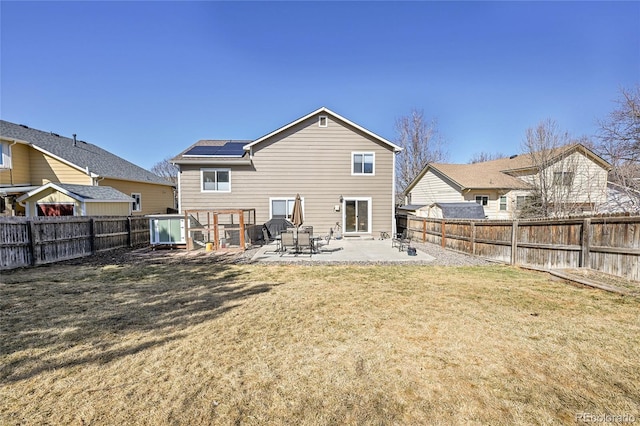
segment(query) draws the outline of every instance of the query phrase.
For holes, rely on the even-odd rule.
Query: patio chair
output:
[[[406,228],[402,233],[398,234],[393,238],[392,239],[392,248],[396,247],[400,250],[398,251],[403,251],[407,248],[408,248],[411,242],[411,240],[408,234],[408,230]]]
[[[298,235],[297,246],[298,252],[305,252],[308,250],[310,256],[312,255],[314,250],[312,241],[311,234],[307,232],[299,232]]]
[[[280,240],[282,255],[287,252],[296,252],[296,243],[293,232],[285,231],[281,233],[281,242]]]

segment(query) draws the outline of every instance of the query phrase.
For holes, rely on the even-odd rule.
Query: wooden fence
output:
[[[561,268],[587,268],[633,280],[640,281],[640,217],[600,217],[550,220],[512,221],[474,221],[431,219],[408,216],[406,220],[406,226],[413,240],[434,243],[446,248],[515,265],[532,266],[550,269]]]
[[[149,244],[149,220],[145,217],[39,217],[35,218],[15,217],[0,218],[0,270],[37,265],[77,258],[112,249]]]

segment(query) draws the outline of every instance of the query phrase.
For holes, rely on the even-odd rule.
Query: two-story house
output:
[[[521,210],[530,199],[535,188],[539,188],[542,182],[548,198],[552,203],[564,203],[575,211],[588,212],[595,212],[598,206],[607,201],[607,177],[610,166],[606,161],[581,144],[571,144],[546,153],[544,164],[537,161],[535,154],[516,155],[506,158],[471,164],[455,164],[429,163],[407,187],[404,191],[406,203],[415,206],[430,206],[435,203],[477,202],[484,207],[485,216],[490,219],[510,219],[518,217]]]
[[[317,232],[326,234],[330,229],[339,228],[344,236],[378,236],[380,232],[392,232],[395,226],[394,215],[394,183],[395,156],[401,148],[353,122],[323,107],[252,141],[201,140],[187,148],[171,161],[179,167],[179,208],[181,212],[189,210],[256,209],[256,223],[263,223],[273,218],[290,218],[296,194],[301,194],[305,224],[312,225]]]
[[[66,137],[1,120],[0,125],[0,198],[2,214],[35,216],[42,215],[138,215],[164,213],[175,206],[174,186],[165,179],[99,147],[84,141]]]

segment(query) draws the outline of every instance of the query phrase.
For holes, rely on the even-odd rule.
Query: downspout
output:
[[[391,235],[395,237],[397,233],[396,230],[396,206],[395,208],[396,202],[396,156],[400,153],[394,151],[393,154],[392,178],[392,199],[391,208],[392,212],[391,219],[392,220],[391,225]]]
[[[179,172],[177,177],[178,179],[178,188],[177,186],[178,195],[177,199],[178,199],[178,211],[181,215],[182,213],[182,206],[181,199],[182,195],[181,184],[181,173],[182,173],[180,165],[178,165]]]

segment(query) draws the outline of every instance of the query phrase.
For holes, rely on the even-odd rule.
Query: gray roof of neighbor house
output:
[[[79,140],[74,143],[74,139],[58,135],[52,132],[47,132],[30,128],[26,126],[0,120],[0,138],[7,140],[28,144],[72,164],[80,169],[88,171],[100,177],[112,178],[117,179],[173,186],[169,181],[149,171],[95,145]]]
[[[483,208],[479,203],[473,202],[462,202],[458,203],[435,203],[430,206],[436,206],[441,209],[443,218],[452,219],[485,219],[485,213]]]
[[[71,193],[75,194],[84,199],[88,200],[117,201],[119,200],[131,202],[132,198],[129,196],[109,186],[91,186],[85,185],[63,184],[56,184],[56,186],[60,187]]]
[[[69,193],[75,195],[73,198],[79,198],[85,201],[116,201],[131,202],[131,197],[109,186],[98,186],[82,185],[58,183],[49,183],[31,190],[18,199],[19,202],[30,197],[48,188],[52,188],[68,192]]]

